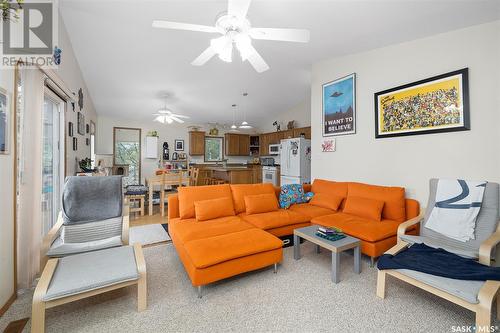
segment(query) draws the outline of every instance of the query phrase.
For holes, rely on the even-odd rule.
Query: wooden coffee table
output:
[[[312,226],[296,229],[294,231],[294,259],[296,260],[300,259],[300,238],[307,240],[315,244],[317,253],[320,253],[320,247],[330,250],[332,253],[332,267],[331,278],[334,283],[338,283],[340,280],[340,253],[349,249],[354,249],[354,272],[360,274],[361,270],[360,259],[361,259],[360,244],[360,240],[356,238],[346,235],[345,238],[335,241],[330,241],[315,235],[318,228],[317,224]]]

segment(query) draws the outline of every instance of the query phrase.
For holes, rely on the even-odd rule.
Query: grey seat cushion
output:
[[[446,292],[470,303],[475,304],[479,303],[477,296],[485,281],[479,281],[459,280],[436,276],[416,271],[403,269],[398,269],[396,271],[438,289]]]
[[[500,206],[499,191],[500,185],[497,183],[488,182],[485,189],[483,200],[480,211],[476,220],[475,239],[464,242],[452,239],[425,227],[427,221],[435,204],[435,201],[438,179],[430,179],[430,185],[429,198],[424,221],[421,228],[419,242],[423,242],[428,245],[435,247],[431,244],[436,244],[440,247],[446,249],[459,255],[464,255],[476,258],[478,255],[480,245],[496,230],[500,214],[499,207]]]
[[[79,243],[96,241],[117,236],[121,236],[122,232],[122,216],[117,217],[101,221],[89,222],[88,223],[63,225],[61,228],[61,238],[64,243]]]
[[[408,235],[404,235],[400,237],[402,240],[411,244],[415,244],[415,243],[419,244],[423,243],[431,247],[437,248],[441,248],[449,252],[451,252],[463,257],[468,258],[476,259],[479,257],[479,253],[478,249],[476,250],[468,250],[461,247],[457,247],[442,240],[438,240],[434,238],[429,237]]]
[[[84,177],[72,176],[66,178],[62,199],[62,208],[64,224],[66,225],[106,220],[112,218],[117,217],[122,215],[123,192],[122,185],[122,176],[92,177]]]
[[[106,249],[123,245],[122,241],[121,236],[116,236],[109,238],[89,242],[79,243],[64,243],[60,237],[56,238],[56,239],[52,244],[47,254],[48,257],[59,257],[81,253],[93,251]]]
[[[133,246],[125,246],[99,251],[79,254],[62,258],[59,261],[47,291],[43,298],[44,301],[49,301],[117,284],[123,282],[137,280],[139,277]]]

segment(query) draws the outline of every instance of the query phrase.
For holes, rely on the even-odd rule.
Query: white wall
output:
[[[311,102],[310,98],[308,98],[290,109],[269,117],[267,119],[259,121],[257,125],[262,132],[263,133],[272,132],[277,129],[272,125],[274,121],[278,121],[281,125],[281,130],[287,130],[287,123],[292,120],[295,120],[295,127],[307,127],[311,125]]]
[[[428,180],[433,177],[447,177],[495,181],[500,182],[500,21],[485,24],[357,54],[331,59],[314,64],[312,69],[311,104],[312,133],[312,178],[358,181],[386,185],[397,185],[406,187],[408,196],[416,198],[425,205],[428,193]],[[471,131],[379,139],[374,139],[374,93],[403,84],[459,69],[469,67]],[[337,151],[333,153],[322,153],[321,108],[322,84],[354,72],[357,76],[357,134],[337,137]]]
[[[2,308],[14,293],[14,212],[13,208],[14,202],[14,179],[13,175],[14,169],[14,160],[13,151],[15,143],[13,134],[14,106],[13,100],[14,86],[14,70],[0,70],[0,87],[6,90],[10,97],[10,117],[9,140],[9,154],[5,155],[0,154],[0,210],[1,214],[0,223],[0,308]]]
[[[97,115],[92,101],[77,61],[65,26],[61,16],[59,16],[59,46],[62,50],[62,59],[61,64],[55,72],[64,82],[69,89],[76,94],[75,99],[78,100],[78,91],[81,87],[83,91],[84,100],[82,112],[84,115],[86,124],[90,124],[91,119],[95,124],[97,121]],[[74,136],[78,141],[77,151],[73,151],[72,141],[72,137],[66,136],[66,175],[74,175],[76,171],[80,171],[76,159],[80,160],[86,157],[90,157],[90,146],[86,145],[85,139],[90,138],[90,134],[80,135],[77,130],[77,115],[80,110],[77,103],[75,103],[75,112],[72,111],[71,105],[69,105],[66,114],[66,131],[68,127],[68,122],[73,122],[74,130]]]

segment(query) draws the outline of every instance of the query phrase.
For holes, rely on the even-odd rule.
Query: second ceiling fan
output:
[[[192,63],[192,65],[199,66],[203,65],[214,56],[217,55],[222,60],[228,62],[232,62],[233,45],[235,45],[239,52],[243,61],[248,60],[255,70],[260,73],[270,68],[252,44],[252,39],[256,39],[305,43],[309,41],[310,35],[309,30],[298,29],[256,28],[252,28],[250,22],[246,17],[251,0],[228,0],[228,10],[217,18],[215,26],[200,25],[159,20],[154,20],[152,26],[158,28],[162,28],[203,32],[221,34],[221,37],[215,38],[210,41],[210,46],[197,57]]]

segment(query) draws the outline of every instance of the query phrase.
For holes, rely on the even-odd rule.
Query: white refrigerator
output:
[[[280,149],[281,185],[292,184],[299,184],[310,183],[311,173],[311,143],[309,139],[301,138],[294,138],[288,139],[281,140]]]

